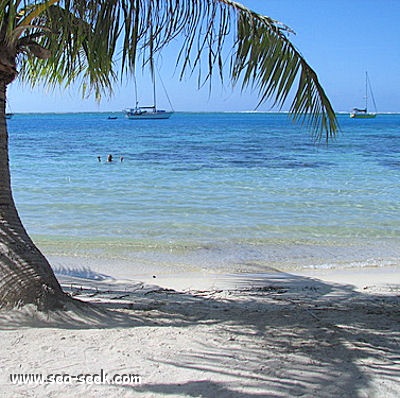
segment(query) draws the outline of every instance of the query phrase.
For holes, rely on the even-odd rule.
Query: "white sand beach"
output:
[[[1,362],[0,397],[219,397],[400,397],[400,267],[383,268],[336,270],[311,270],[297,274],[281,273],[266,275],[213,275],[207,274],[163,275],[148,275],[134,281],[67,275],[60,276],[64,288],[75,297],[93,304],[89,309],[39,315],[30,309],[0,313]],[[37,374],[49,382],[11,383],[10,374]],[[131,379],[120,375],[135,375]]]

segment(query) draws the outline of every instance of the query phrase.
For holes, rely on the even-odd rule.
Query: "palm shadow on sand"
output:
[[[243,285],[231,290],[197,291],[179,292],[154,286],[149,287],[139,283],[115,285],[110,289],[106,276],[90,279],[72,278],[63,285],[66,291],[83,301],[91,301],[92,305],[66,312],[28,316],[17,311],[1,314],[0,329],[12,329],[26,327],[77,329],[119,329],[140,327],[188,330],[198,327],[203,338],[193,341],[193,347],[177,353],[174,359],[158,357],[156,363],[187,371],[197,371],[204,375],[204,380],[189,380],[183,383],[144,384],[140,386],[124,386],[129,390],[169,396],[210,397],[258,397],[260,389],[266,393],[261,396],[278,396],[361,397],[368,389],[371,371],[378,379],[395,383],[400,371],[400,336],[399,289],[389,296],[356,291],[353,286],[331,284],[309,278],[286,274],[282,280],[244,280]],[[213,375],[225,380],[226,382],[215,381]],[[212,335],[206,335],[212,327]]]

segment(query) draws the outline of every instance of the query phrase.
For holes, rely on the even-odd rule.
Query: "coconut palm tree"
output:
[[[73,82],[80,82],[84,95],[94,94],[98,98],[110,91],[116,80],[135,70],[137,66],[153,68],[155,56],[172,41],[180,44],[176,59],[180,74],[197,72],[200,85],[216,74],[223,78],[229,71],[230,81],[244,88],[250,87],[258,90],[260,103],[271,97],[278,106],[282,106],[294,86],[293,100],[290,110],[295,119],[308,120],[317,138],[333,136],[337,129],[336,119],[330,103],[313,70],[288,39],[290,31],[288,27],[268,17],[259,15],[231,0],[13,0],[0,0],[0,306],[5,308],[34,303],[40,310],[62,307],[68,298],[63,292],[48,262],[29,237],[21,222],[12,196],[8,152],[8,140],[5,112],[7,86],[17,78],[34,85],[40,83],[53,87],[59,84],[67,86]]]

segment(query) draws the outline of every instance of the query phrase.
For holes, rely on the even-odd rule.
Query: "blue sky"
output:
[[[379,112],[400,112],[400,25],[398,19],[400,15],[400,0],[242,0],[243,4],[256,11],[281,21],[293,29],[297,35],[291,35],[291,39],[309,63],[316,71],[336,111],[347,111],[354,107],[363,105],[365,71],[368,71]],[[16,81],[9,89],[9,102],[12,112],[34,112],[119,111],[124,108],[134,106],[133,82],[129,81],[115,87],[115,93],[111,99],[104,98],[99,105],[93,98],[83,100],[78,89],[61,90],[57,89],[52,93],[48,93],[42,88],[32,89]],[[257,103],[257,93],[247,91],[242,94],[238,88],[232,91],[228,84],[223,88],[218,81],[214,81],[211,95],[207,87],[197,90],[196,79],[187,78],[181,83],[171,64],[165,63],[160,72],[175,111],[244,111],[254,109]],[[138,76],[138,88],[143,94],[142,103],[150,102],[149,83],[146,78]],[[158,95],[160,107],[169,108],[168,101],[162,92]],[[272,110],[267,102],[260,110]],[[170,49],[163,59],[171,57]]]

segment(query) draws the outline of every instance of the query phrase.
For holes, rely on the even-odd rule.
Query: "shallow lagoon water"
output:
[[[117,113],[117,120],[108,120],[109,114],[97,113],[76,114],[18,114],[9,121],[11,166],[13,190],[21,217],[28,231],[45,254],[56,259],[56,267],[65,265],[63,258],[80,258],[84,267],[103,263],[102,269],[112,274],[121,266],[133,274],[148,270],[173,271],[205,270],[215,272],[267,272],[272,269],[290,270],[302,268],[359,267],[397,264],[400,252],[400,186],[400,115],[380,115],[374,120],[354,120],[345,115],[339,115],[341,131],[335,141],[315,144],[306,128],[292,123],[286,114],[250,113],[176,113],[170,120],[148,121],[129,120]],[[112,154],[114,162],[106,162],[107,154]]]

